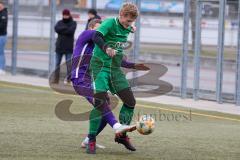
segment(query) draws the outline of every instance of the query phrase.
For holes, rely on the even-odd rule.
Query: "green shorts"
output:
[[[120,91],[124,89],[129,88],[130,86],[127,79],[125,75],[120,68],[119,69],[112,71],[107,71],[103,69],[99,71],[93,71],[92,74],[94,80],[93,83],[95,93],[105,92],[109,91],[113,94],[115,94]]]

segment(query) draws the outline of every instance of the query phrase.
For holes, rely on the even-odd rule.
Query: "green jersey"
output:
[[[123,51],[122,47],[125,42],[127,42],[127,40],[128,36],[131,31],[131,27],[127,28],[127,29],[123,27],[120,23],[118,18],[110,18],[105,20],[104,20],[97,30],[98,32],[102,33],[103,36],[105,41],[107,42],[108,46],[116,50],[116,55],[112,58],[109,56],[104,52],[103,52],[96,44],[93,52],[93,56],[91,60],[91,67],[94,69],[104,67],[101,69],[107,70],[112,69],[116,69],[120,68],[123,56]]]

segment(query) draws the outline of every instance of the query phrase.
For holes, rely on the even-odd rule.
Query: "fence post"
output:
[[[139,10],[139,14],[136,21],[135,26],[136,24],[137,29],[134,34],[133,53],[133,54],[132,58],[134,63],[136,63],[138,60],[139,54],[140,48],[139,50],[140,42],[140,36],[141,24],[140,20],[141,21],[140,13],[142,12],[140,10],[141,6],[141,0],[135,0],[135,3]],[[137,79],[134,80],[132,85],[135,86],[137,85]],[[132,76],[135,78],[136,76],[137,78],[137,72],[133,72]]]
[[[240,0],[238,2],[238,37],[237,41],[238,39],[237,50],[237,57],[236,61],[237,65],[236,76],[236,83],[235,90],[236,88],[235,93],[236,105],[240,106]]]
[[[194,81],[193,92],[193,96],[194,100],[198,100],[199,98],[199,90],[200,72],[200,60],[201,42],[201,26],[202,8],[202,2],[198,0],[196,2],[196,26],[195,28],[196,32],[195,39],[194,56]]]
[[[219,17],[218,34],[218,46],[217,63],[217,67],[216,84],[216,99],[218,103],[222,103],[222,88],[223,70],[223,66],[224,56],[223,58],[224,52],[224,45],[225,21],[225,12],[226,0],[221,0],[219,3],[220,7],[219,8]]]
[[[184,0],[184,14],[183,31],[183,38],[182,53],[182,57],[181,74],[181,88],[180,93],[181,91],[181,96],[182,98],[186,98],[187,96],[187,77],[188,55],[188,51],[189,33],[189,14],[190,0]]]
[[[55,60],[54,62],[55,45],[55,32],[54,28],[56,21],[56,0],[51,0],[50,3],[51,15],[50,19],[51,17],[50,30],[50,41],[49,56],[49,76],[54,69],[54,64]]]
[[[13,26],[12,43],[12,58],[11,71],[12,75],[16,75],[17,59],[17,54],[18,38],[18,23],[19,7],[19,0],[14,0],[13,7]]]

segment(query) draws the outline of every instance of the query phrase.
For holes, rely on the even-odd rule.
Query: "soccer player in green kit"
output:
[[[130,125],[133,115],[136,102],[133,93],[125,76],[121,69],[121,63],[124,56],[122,45],[127,42],[128,35],[135,29],[132,26],[132,24],[136,19],[139,13],[137,6],[131,3],[125,3],[121,8],[119,13],[119,17],[106,19],[98,28],[95,34],[92,39],[96,45],[94,49],[90,68],[93,77],[95,94],[94,92],[95,107],[90,114],[89,141],[87,148],[87,153],[94,154],[96,149],[96,132],[101,120],[102,108],[104,103],[108,103],[107,98],[107,91],[117,95],[123,101],[123,105],[120,112],[119,116],[119,120],[121,124]],[[136,150],[130,142],[129,138],[125,132],[124,134],[115,136],[115,142],[123,144],[126,148],[132,151]],[[132,129],[134,130],[137,128],[133,125]]]

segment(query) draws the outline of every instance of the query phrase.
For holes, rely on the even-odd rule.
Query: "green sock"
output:
[[[119,116],[119,120],[121,124],[130,125],[130,123],[131,123],[134,111],[134,108],[132,107],[130,107],[125,104],[123,104],[122,108],[121,108]]]
[[[101,123],[102,117],[101,112],[95,108],[91,111],[90,116],[90,121],[89,134],[91,135],[95,135],[96,137],[98,129]]]

